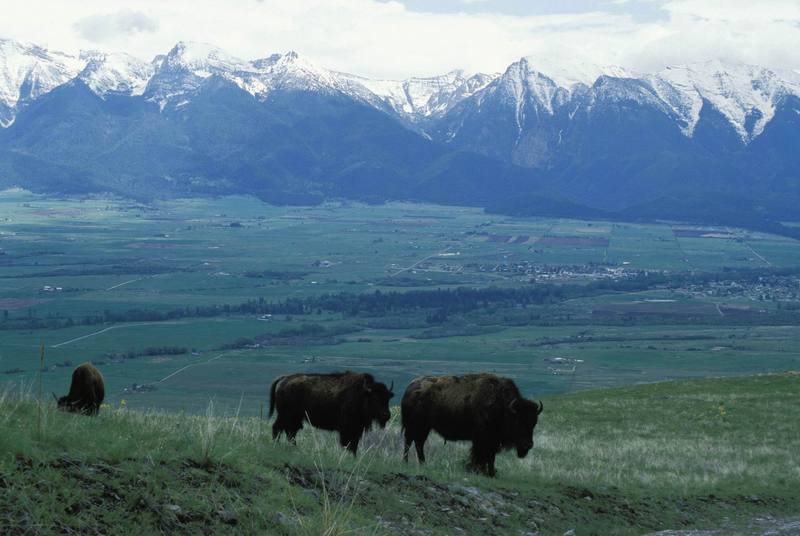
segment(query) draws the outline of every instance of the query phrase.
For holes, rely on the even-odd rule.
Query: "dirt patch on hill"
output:
[[[45,462],[38,462],[23,456],[18,456],[14,473],[4,475],[0,485],[0,491],[7,487],[19,498],[34,499],[33,507],[56,505],[64,511],[48,512],[53,519],[52,530],[59,534],[106,534],[123,533],[127,530],[119,526],[119,521],[124,520],[138,526],[138,520],[167,534],[211,534],[229,531],[248,515],[248,504],[252,503],[252,497],[268,488],[269,484],[265,479],[252,475],[246,475],[228,465],[216,463],[203,464],[191,460],[168,462],[129,460],[113,463],[81,460],[64,456]],[[4,534],[37,534],[37,520],[41,515],[19,500],[5,501],[0,492],[0,523]],[[195,498],[185,491],[189,489],[198,494]]]
[[[131,459],[109,462],[62,456],[42,462],[20,455],[0,477],[0,524],[3,534],[32,534],[45,520],[56,534],[113,534],[139,529],[172,534],[262,533],[292,534],[320,509],[344,516],[338,521],[345,532],[375,534],[509,534],[528,536],[543,534],[658,534],[662,536],[716,536],[724,534],[797,534],[799,519],[782,519],[776,514],[787,509],[787,500],[749,496],[724,497],[704,496],[651,498],[625,495],[615,488],[592,489],[570,486],[535,486],[507,489],[500,478],[483,484],[457,475],[442,481],[423,475],[397,472],[377,473],[357,467],[351,470],[286,464],[245,471],[234,465],[214,461]],[[737,525],[734,520],[704,525],[703,519],[718,519],[734,510],[745,516]],[[724,527],[697,531],[696,527]],[[295,498],[285,502],[287,493]]]

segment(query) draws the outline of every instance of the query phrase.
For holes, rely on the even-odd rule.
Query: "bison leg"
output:
[[[497,449],[482,442],[473,441],[473,444],[467,469],[471,471],[480,473],[490,477],[494,477],[496,473],[495,468],[495,459]]]
[[[414,440],[418,461],[421,465],[425,463],[424,447],[431,429],[425,429],[423,430],[419,430],[417,434],[415,435]]]
[[[291,443],[296,443],[296,435],[302,427],[302,419],[297,419],[287,418],[279,413],[277,418],[272,427],[272,432],[273,440],[277,441],[283,432],[286,436],[287,440]]]
[[[346,448],[349,452],[355,456],[357,455],[358,446],[361,438],[362,433],[350,433],[340,432],[339,437],[339,441],[341,446]]]
[[[409,435],[406,431],[405,438],[403,457],[403,462],[408,462],[408,454],[413,441],[413,440]]]
[[[288,428],[286,416],[279,412],[275,421],[272,427],[272,436],[274,441],[277,441],[282,433],[287,433]]]
[[[496,477],[495,462],[496,452],[490,452],[486,463],[485,474],[490,477]]]
[[[99,415],[99,412],[101,404],[101,403],[96,396],[91,403],[90,406],[90,415],[95,416]]]
[[[408,454],[411,446],[414,441],[415,434],[413,430],[407,425],[404,430],[404,449],[403,458],[404,462],[408,462]]]
[[[272,435],[273,441],[277,441],[280,435],[283,431],[283,424],[281,420],[279,415],[275,422],[273,423],[272,430]]]
[[[285,431],[287,439],[291,444],[296,444],[296,436],[300,429],[302,429],[302,421],[294,426],[290,425],[285,428]]]

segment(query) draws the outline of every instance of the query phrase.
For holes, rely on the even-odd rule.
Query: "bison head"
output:
[[[516,398],[508,406],[510,429],[506,430],[512,442],[516,449],[519,458],[524,458],[533,446],[533,432],[538,420],[538,416],[543,410],[543,404],[531,401],[521,398]]]
[[[392,391],[393,387],[393,382],[388,389],[384,383],[375,382],[374,380],[365,379],[363,386],[364,393],[363,404],[363,410],[365,419],[370,423],[377,422],[383,429],[390,418],[389,401],[394,395]]]
[[[53,392],[52,397],[56,400],[58,409],[68,411],[72,411],[72,404],[69,400],[68,396],[63,396],[59,398]]]

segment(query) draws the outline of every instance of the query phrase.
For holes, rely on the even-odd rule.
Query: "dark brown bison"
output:
[[[418,461],[424,463],[424,446],[431,429],[448,441],[473,441],[468,467],[472,470],[491,476],[495,475],[495,456],[502,450],[515,448],[519,457],[525,457],[533,445],[533,431],[544,405],[524,399],[513,380],[489,374],[471,374],[462,376],[427,376],[414,379],[406,390],[401,403],[402,423],[405,439],[404,458],[407,462],[410,445],[415,442]]]
[[[292,442],[305,421],[318,428],[339,432],[339,443],[355,455],[362,435],[375,421],[384,428],[390,417],[388,401],[393,397],[392,387],[375,381],[371,374],[348,372],[324,374],[293,374],[279,377],[271,384],[269,416],[277,409],[277,418],[272,428],[273,439],[278,439],[281,433],[285,433],[288,440]]]
[[[67,395],[57,399],[58,409],[89,415],[97,415],[104,398],[104,379],[99,370],[88,362],[80,365],[73,371],[70,389]]]

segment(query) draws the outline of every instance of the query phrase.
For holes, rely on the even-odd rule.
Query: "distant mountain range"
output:
[[[778,222],[800,217],[800,73],[716,62],[671,67],[654,74],[635,73],[622,68],[579,65],[566,69],[543,58],[522,58],[499,74],[468,74],[458,70],[440,76],[399,81],[374,80],[321,68],[292,52],[246,62],[208,44],[182,43],[148,63],[125,54],[86,52],[77,57],[9,40],[0,40],[0,187],[19,186],[36,191],[62,193],[111,192],[139,198],[250,193],[275,203],[313,203],[339,197],[375,202],[404,199],[479,206],[502,213],[633,219],[672,219],[754,227],[792,234]]]

